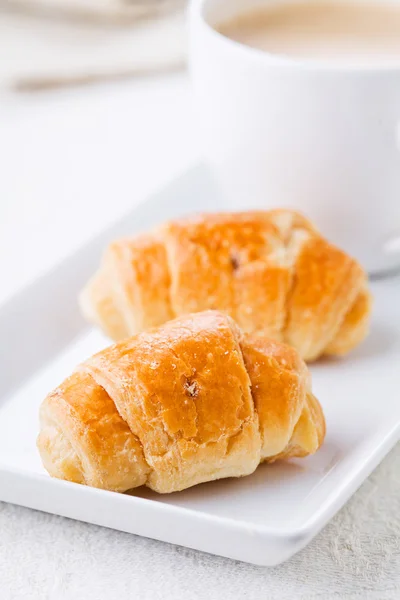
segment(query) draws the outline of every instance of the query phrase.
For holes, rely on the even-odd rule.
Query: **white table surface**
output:
[[[190,93],[185,75],[177,76],[32,97],[0,96],[0,302],[72,251],[134,204],[199,159],[191,117]],[[139,598],[152,600],[189,599],[332,600],[386,600],[400,598],[400,450],[396,448],[347,505],[310,546],[284,565],[270,569],[256,567],[10,505],[0,503],[0,597],[4,600],[18,598],[62,600]]]

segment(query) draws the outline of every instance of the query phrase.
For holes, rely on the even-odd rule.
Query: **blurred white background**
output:
[[[54,18],[47,13],[0,10],[0,267],[2,274],[0,301],[50,267],[176,175],[197,160],[197,150],[192,129],[190,92],[185,69],[185,35],[183,11],[174,7],[157,18],[138,20],[131,18],[122,26],[105,18],[85,20],[77,17],[65,20],[58,11]],[[91,85],[73,85],[97,75],[104,77],[104,81]],[[15,90],[21,80],[32,82],[31,90],[23,92]],[[55,89],[36,89],[34,83],[46,79]],[[108,75],[123,74],[121,81],[107,81]]]

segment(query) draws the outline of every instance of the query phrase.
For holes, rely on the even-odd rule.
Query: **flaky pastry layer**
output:
[[[324,354],[341,355],[347,353],[364,339],[368,330],[371,302],[365,272],[356,261],[324,239],[306,218],[292,211],[276,210],[260,212],[207,214],[168,223],[149,233],[115,242],[106,250],[99,270],[85,288],[81,296],[81,305],[86,318],[100,326],[113,340],[120,340],[184,314],[211,309],[223,310],[232,317],[245,332],[270,337],[288,343],[297,349],[305,360],[312,361]]]
[[[157,329],[142,333],[112,346],[90,358],[44,400],[40,412],[41,429],[38,439],[38,446],[44,466],[52,476],[100,488],[122,492],[143,484],[161,493],[177,491],[204,482],[226,477],[239,477],[252,473],[260,462],[313,454],[320,446],[325,436],[325,423],[322,409],[312,393],[309,371],[295,349],[262,336],[244,334],[230,317],[218,311],[206,311],[173,320]]]

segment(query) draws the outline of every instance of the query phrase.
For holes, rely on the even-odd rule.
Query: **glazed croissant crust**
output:
[[[325,240],[303,216],[291,211],[277,210],[266,212],[208,214],[169,223],[150,233],[112,243],[106,251],[100,269],[81,294],[81,306],[86,318],[99,325],[113,340],[119,340],[183,314],[210,309],[226,311],[245,332],[269,336],[294,346],[305,360],[314,360],[323,354],[341,355],[358,345],[367,333],[370,310],[370,298],[363,269],[357,262]]]
[[[311,454],[319,448],[325,435],[325,424],[322,409],[311,391],[308,369],[296,351],[278,342],[243,334],[231,318],[217,311],[206,311],[174,320],[159,328],[116,344],[89,359],[43,401],[40,412],[41,429],[38,439],[38,447],[45,467],[52,476],[109,490],[124,491],[144,484],[160,493],[177,491],[199,483],[226,477],[237,477],[251,474],[260,462]]]

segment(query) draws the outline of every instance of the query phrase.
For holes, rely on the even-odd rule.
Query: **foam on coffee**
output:
[[[280,2],[240,14],[234,18],[221,24],[217,28],[220,33],[240,43],[275,54],[297,59],[336,62],[349,62],[368,65],[400,65],[400,3],[339,2],[320,0],[311,0],[307,2]]]

